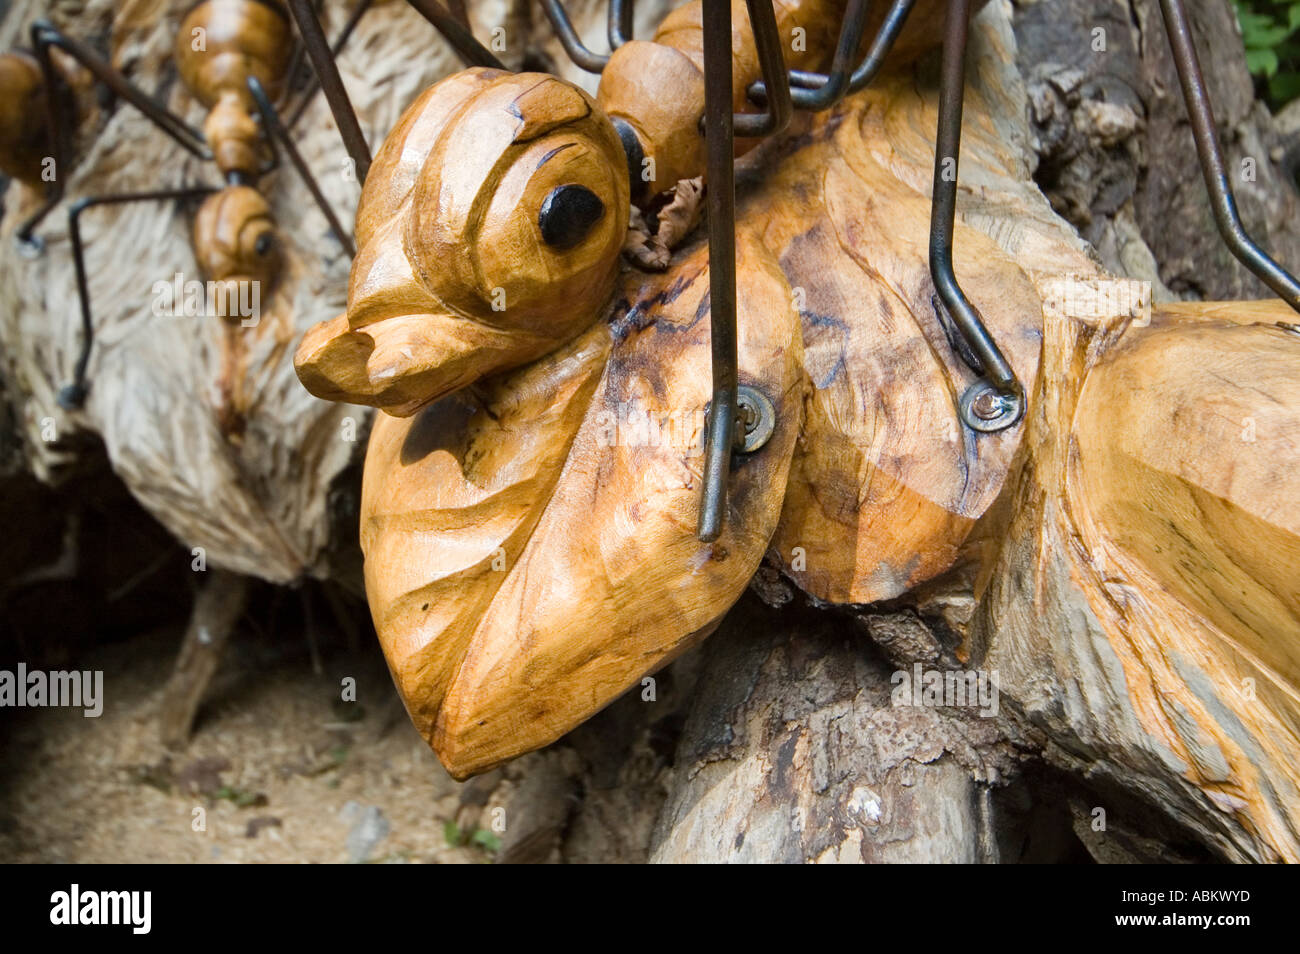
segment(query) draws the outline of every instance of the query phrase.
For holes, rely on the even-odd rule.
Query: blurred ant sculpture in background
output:
[[[68,222],[79,295],[83,338],[72,381],[58,395],[67,410],[82,407],[88,395],[87,369],[95,333],[79,219],[88,208],[144,201],[201,201],[193,223],[193,249],[210,293],[208,307],[226,322],[221,389],[228,394],[239,372],[240,325],[251,319],[248,299],[269,293],[277,280],[283,262],[271,209],[260,188],[263,177],[278,167],[281,147],[308,188],[341,245],[352,255],[352,244],[292,140],[290,129],[301,115],[315,87],[305,90],[292,117],[282,118],[281,111],[301,70],[301,48],[293,42],[288,13],[278,0],[202,0],[184,16],[177,31],[173,56],[182,82],[208,112],[200,131],[128,80],[94,49],[43,19],[30,26],[31,50],[15,50],[0,57],[0,170],[46,195],[42,204],[17,227],[17,240],[34,253],[43,248],[35,229],[63,198],[72,138],[80,113],[69,68],[53,54],[56,49],[77,63],[116,97],[131,104],[192,156],[216,164],[223,186],[190,185],[148,191],[80,197],[69,207]],[[243,425],[227,401],[221,412],[223,433],[236,437]],[[350,23],[334,48],[340,51],[354,23]]]

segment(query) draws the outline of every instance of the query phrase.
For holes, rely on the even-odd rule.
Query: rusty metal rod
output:
[[[337,60],[361,19],[373,4],[373,0],[360,0],[356,4],[331,48],[332,57]],[[303,91],[293,112],[285,123],[287,129],[292,130],[310,105],[320,87],[319,76],[312,70],[307,88]],[[301,58],[303,46],[299,43],[294,52]]]
[[[961,289],[953,268],[953,246],[965,74],[965,55],[971,0],[950,0],[945,20],[941,72],[929,246],[930,271],[937,292],[952,322],[976,360],[972,363],[969,356],[958,352],[977,374],[985,376],[1000,393],[1020,396],[1022,388],[1014,372],[988,331],[979,313]]]
[[[854,71],[848,86],[848,93],[855,93],[868,86],[878,73],[912,10],[915,0],[894,0],[863,61]],[[826,74],[809,71],[790,71],[790,83],[797,88],[793,94],[795,108],[810,109],[813,101],[806,91],[820,89],[830,80]]]
[[[718,539],[725,517],[730,461],[736,438],[736,408],[738,384],[738,353],[736,320],[734,141],[733,129],[731,20],[729,0],[703,0],[702,18],[705,83],[705,125],[708,228],[712,398],[706,423],[702,502],[698,525],[698,538],[706,543]]]
[[[94,196],[80,199],[69,208],[69,236],[71,241],[81,316],[82,338],[81,347],[75,364],[73,381],[61,389],[57,399],[60,406],[70,410],[82,407],[88,394],[87,370],[94,339],[94,329],[88,282],[84,259],[84,244],[81,237],[79,221],[84,210],[100,205],[121,204],[138,201],[159,201],[196,198],[217,191],[210,187],[184,187],[178,189]]]
[[[633,38],[633,26],[634,14],[632,0],[609,0],[608,13],[608,39],[611,51],[616,50],[624,44]]]
[[[1217,227],[1229,249],[1239,260],[1293,309],[1300,312],[1300,282],[1261,248],[1246,231],[1240,219],[1230,182],[1219,146],[1213,114],[1196,53],[1187,16],[1182,0],[1160,0],[1160,5],[1189,117],[1200,163]]]
[[[765,112],[757,114],[736,114],[733,118],[733,134],[744,137],[761,137],[780,133],[788,124],[793,112],[790,88],[782,50],[782,42],[775,16],[772,0],[746,0],[764,85],[773,92],[767,99]]]
[[[324,195],[306,163],[293,141],[290,133],[283,123],[261,84],[256,77],[249,76],[247,85],[262,116],[266,137],[274,150],[275,139],[279,140],[290,160],[325,217],[331,229],[349,257],[355,257],[356,251],[350,236],[341,224],[328,200]]]
[[[359,181],[364,183],[371,164],[371,154],[363,132],[342,81],[330,47],[310,0],[288,0],[289,7],[323,92],[329,105],[345,147],[354,164]]]
[[[543,9],[555,33],[567,55],[579,68],[592,73],[601,73],[608,62],[609,56],[596,53],[583,44],[560,0],[542,0]]]
[[[476,39],[470,29],[436,0],[406,0],[406,2],[431,24],[455,50],[467,67],[483,67],[502,70],[506,69],[499,59]]]

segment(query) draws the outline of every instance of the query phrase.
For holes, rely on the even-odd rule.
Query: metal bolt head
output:
[[[752,453],[764,446],[771,437],[775,428],[775,410],[771,401],[761,392],[754,388],[742,385],[737,390],[737,425],[738,437],[736,449],[744,453]]]
[[[974,383],[962,396],[959,407],[960,415],[964,423],[973,430],[988,433],[1006,429],[1018,423],[1024,412],[1024,401],[1022,396],[1016,393],[1001,392],[989,381],[981,380]]]
[[[1002,402],[996,392],[991,390],[981,390],[972,401],[971,407],[974,414],[982,420],[989,421],[996,419],[1003,411]]]

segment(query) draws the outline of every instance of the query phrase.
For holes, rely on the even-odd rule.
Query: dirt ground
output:
[[[488,829],[447,830],[459,807],[461,786],[449,777],[409,723],[375,646],[328,655],[320,675],[314,674],[302,642],[276,640],[277,650],[247,636],[234,641],[210,690],[189,748],[170,754],[158,740],[155,710],[179,644],[179,632],[169,628],[111,645],[78,662],[78,667],[104,670],[104,708],[100,718],[86,718],[80,709],[6,709],[0,717],[0,862],[484,862],[492,859],[493,841]],[[356,702],[342,701],[344,678],[356,679]]]

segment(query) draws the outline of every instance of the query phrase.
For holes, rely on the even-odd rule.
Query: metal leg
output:
[[[435,28],[460,56],[468,67],[484,67],[505,70],[506,68],[490,51],[476,40],[469,28],[448,11],[436,0],[406,0],[406,2],[425,18]]]
[[[1216,224],[1227,246],[1236,257],[1294,310],[1300,311],[1300,282],[1259,247],[1251,238],[1241,223],[1215,130],[1215,122],[1192,39],[1190,27],[1182,0],[1161,0],[1160,5],[1189,117],[1203,174],[1210,197]]]
[[[356,253],[350,237],[342,226],[333,210],[310,171],[262,86],[255,77],[249,77],[248,86],[262,116],[268,142],[275,150],[275,140],[279,140],[291,162],[306,185],[325,217],[336,237],[348,255],[353,258]]]
[[[703,0],[703,30],[705,73],[705,110],[710,302],[712,398],[706,423],[702,505],[698,525],[698,537],[705,542],[715,541],[721,532],[735,431],[738,364],[735,305],[734,191],[731,32],[729,0]]]
[[[128,203],[138,201],[161,201],[196,198],[217,191],[210,187],[188,187],[180,189],[86,197],[75,202],[69,209],[69,234],[72,246],[82,322],[82,346],[75,365],[73,382],[61,389],[58,397],[59,405],[69,410],[79,408],[84,404],[88,391],[86,375],[90,355],[93,344],[94,330],[84,258],[84,248],[79,226],[80,214],[93,206]]]
[[[466,0],[447,0],[447,6],[450,14],[458,20],[466,29],[470,29],[470,22]]]
[[[616,50],[624,44],[633,38],[633,28],[634,12],[632,0],[609,0],[608,13],[608,37],[611,50]]]
[[[730,0],[703,0],[703,31],[705,90],[704,130],[706,141],[706,169],[708,218],[710,328],[712,392],[706,420],[702,500],[696,534],[702,542],[713,542],[722,532],[727,506],[727,489],[732,454],[756,452],[768,440],[776,424],[773,403],[756,388],[739,385],[737,325],[735,227],[734,140],[736,116],[732,113],[732,58]],[[748,6],[765,75],[774,82],[777,93],[766,116],[753,117],[775,130],[789,121],[789,102],[780,103],[784,69],[770,0],[754,0]]]
[[[1018,423],[1024,410],[1022,385],[985,326],[981,316],[963,292],[954,273],[952,254],[963,104],[965,52],[971,0],[950,0],[945,21],[929,247],[931,277],[949,318],[967,349],[956,349],[966,363],[985,378],[971,386],[959,402],[963,422],[977,431],[998,431]]]
[[[914,5],[915,0],[894,0],[863,61],[854,71],[848,85],[848,92],[853,93],[867,87],[875,78],[902,29]],[[802,109],[816,109],[810,91],[820,90],[831,80],[830,76],[816,71],[789,71],[789,82],[796,88],[793,97],[795,107]],[[762,103],[764,94],[763,84],[755,83],[749,90],[750,97]]]
[[[801,89],[795,91],[792,98],[800,108],[816,111],[828,108],[840,100],[848,91],[852,59],[861,43],[865,25],[868,5],[867,0],[849,0],[833,58],[831,70],[825,83],[815,90]]]
[[[733,116],[733,133],[745,137],[758,137],[777,134],[787,126],[792,114],[792,100],[782,49],[782,44],[771,0],[747,0],[747,6],[765,89],[772,92],[767,98],[765,113],[758,114],[737,114]]]
[[[340,76],[329,45],[309,0],[288,0],[290,11],[296,23],[309,59],[332,112],[347,151],[355,166],[359,181],[364,183],[371,163],[371,154],[358,120]]]
[[[556,35],[569,58],[580,68],[590,73],[601,73],[608,62],[609,56],[595,53],[583,44],[564,8],[561,0],[542,0],[543,9]]]
[[[337,60],[364,14],[373,6],[373,0],[358,0],[347,20],[331,48],[332,57]],[[310,104],[320,87],[319,79],[314,69],[310,75],[308,85],[285,124],[291,132]],[[305,50],[301,41],[294,52],[300,55]]]
[[[32,243],[34,229],[61,199],[64,193],[63,183],[69,156],[68,138],[73,120],[67,107],[69,93],[50,57],[49,47],[57,47],[74,58],[115,95],[130,103],[175,141],[198,158],[211,159],[212,155],[202,134],[130,82],[86,44],[65,34],[47,20],[38,20],[32,25],[30,33],[33,49],[41,67],[46,89],[46,119],[50,134],[55,163],[55,175],[45,201],[37,211],[19,226],[17,236],[21,242]]]

